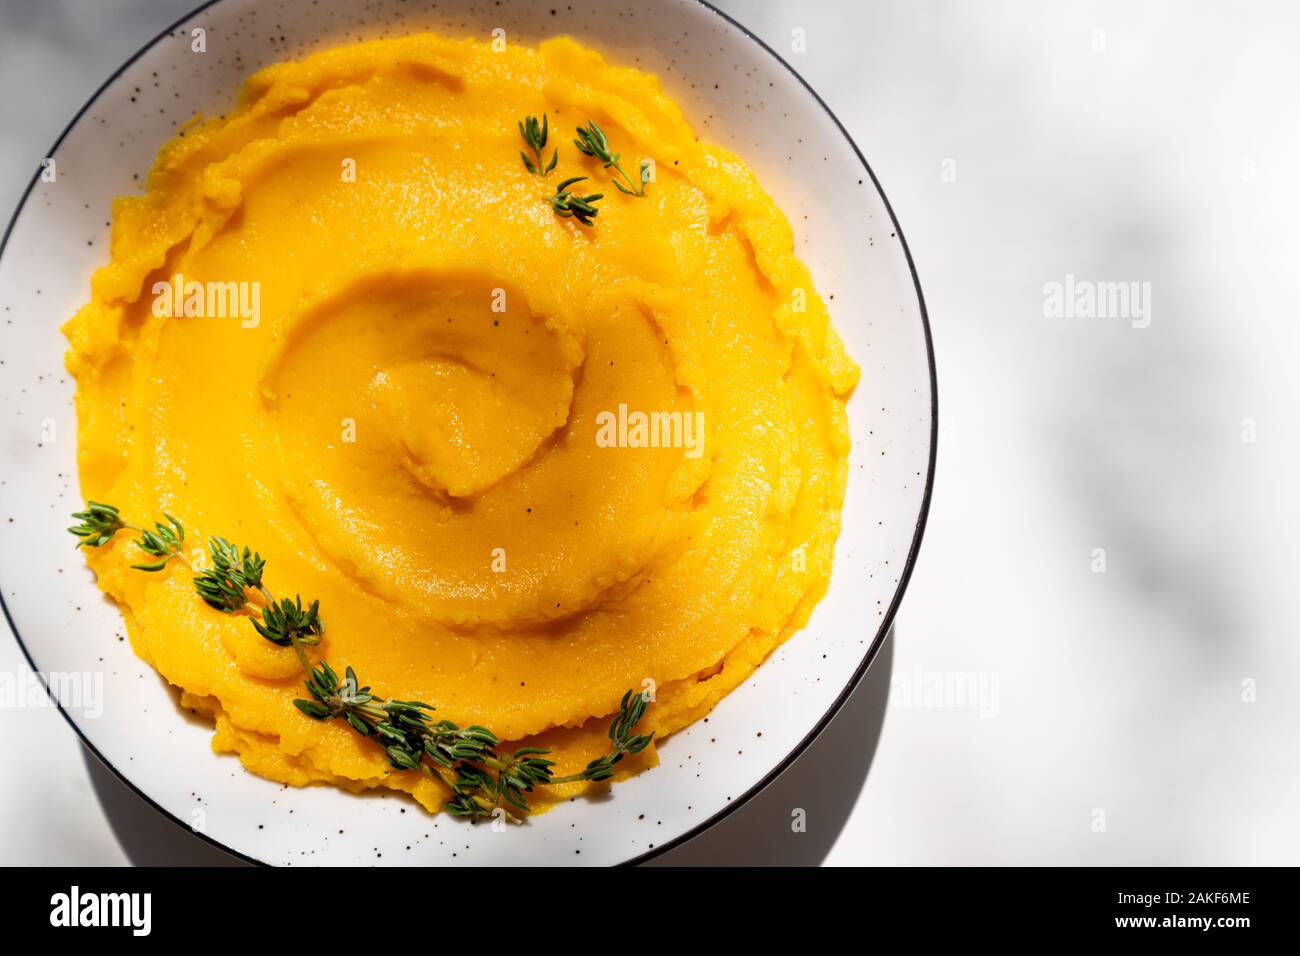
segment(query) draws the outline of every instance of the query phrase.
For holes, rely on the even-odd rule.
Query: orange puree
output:
[[[555,748],[558,773],[571,773],[605,750],[607,722],[626,688],[655,688],[645,727],[663,738],[704,715],[803,623],[827,586],[848,465],[845,399],[858,378],[793,247],[789,223],[735,154],[699,141],[653,75],[615,66],[568,38],[495,52],[487,44],[424,35],[344,46],[257,72],[228,116],[194,122],[160,151],[144,194],[115,202],[111,261],[94,275],[91,299],[65,327],[78,388],[80,482],[86,497],[114,503],[137,524],[171,511],[187,524],[187,559],[201,569],[207,540],[218,534],[262,553],[272,590],[319,600],[327,631],[316,654],[356,672],[381,695],[433,703],[437,718],[488,726],[504,739]],[[245,619],[212,611],[193,594],[193,569],[180,561],[155,575],[129,570],[140,554],[122,534],[86,558],[125,616],[133,649],[215,723],[214,749],[237,754],[249,770],[279,782],[406,790],[431,811],[443,801],[441,786],[417,772],[393,770],[380,748],[339,721],[313,722],[290,704],[305,693],[295,655],[260,638]],[[644,158],[654,162],[644,198],[620,194],[601,165],[571,145],[577,128],[594,118],[633,175]],[[519,119],[546,114],[560,163],[546,178],[530,174],[520,159]],[[547,200],[561,179],[582,174],[578,191],[605,193],[592,227],[556,216]],[[631,772],[655,762],[654,748],[619,767]]]

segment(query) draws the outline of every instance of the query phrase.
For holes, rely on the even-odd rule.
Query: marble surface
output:
[[[1300,760],[1300,643],[1296,641],[1297,476],[1296,326],[1300,129],[1293,120],[1300,10],[1283,2],[888,2],[733,0],[719,4],[783,54],[823,96],[866,153],[901,219],[919,268],[934,328],[940,380],[939,472],[927,539],[888,654],[815,747],[754,804],[663,862],[882,864],[1120,863],[1217,864],[1295,863],[1300,857]],[[89,760],[57,712],[44,707],[0,707],[0,844],[11,864],[201,862],[188,833],[167,825]],[[187,0],[0,0],[0,83],[15,94],[0,99],[0,208],[7,218],[44,153],[73,113],[126,56],[194,4]],[[1136,298],[1103,317],[1059,316],[1050,299],[1054,282],[1075,292],[1135,282]],[[0,639],[0,675],[23,676],[27,667],[14,641]],[[791,806],[809,808],[807,834],[789,834]]]

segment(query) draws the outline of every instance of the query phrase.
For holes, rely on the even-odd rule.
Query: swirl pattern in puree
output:
[[[273,588],[320,600],[327,628],[321,653],[338,667],[348,663],[382,695],[433,702],[440,717],[488,726],[505,739],[554,748],[563,774],[603,752],[606,722],[624,690],[653,680],[657,698],[646,720],[661,739],[703,715],[805,621],[828,582],[848,463],[845,399],[858,378],[794,249],[789,224],[736,155],[699,141],[651,74],[613,66],[569,38],[493,52],[488,45],[426,35],[342,46],[254,74],[229,115],[193,123],[161,150],[144,193],[115,203],[111,261],[94,275],[91,300],[67,325],[69,367],[77,377],[81,490],[141,519],[167,510],[185,519],[195,545],[216,534],[261,551]],[[212,612],[196,598],[183,565],[153,576],[130,570],[132,545],[125,536],[88,557],[102,588],[120,604],[134,649],[217,724],[213,744],[274,781],[407,790],[432,810],[444,796],[426,776],[393,770],[380,750],[339,723],[311,722],[289,704],[303,692],[294,654],[264,642],[245,621]],[[619,408],[703,423],[702,441],[639,448],[597,439]],[[571,147],[574,129],[596,119],[633,172],[642,156],[655,160],[645,198],[617,193],[599,163]],[[236,283],[257,291],[257,315],[156,307],[175,276],[179,286]],[[529,174],[519,159],[518,119],[547,113],[560,164],[546,179]],[[593,228],[555,216],[547,200],[558,180],[575,174],[605,196]],[[626,769],[654,762],[653,747]]]

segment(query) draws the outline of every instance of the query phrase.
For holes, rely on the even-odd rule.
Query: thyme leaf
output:
[[[178,519],[164,512],[167,523],[155,522],[155,530],[142,530],[140,536],[135,542],[140,549],[157,560],[153,562],[130,565],[135,569],[151,572],[161,571],[172,558],[180,554],[184,541],[184,528]]]
[[[548,119],[545,112],[540,121],[535,117],[530,115],[518,123],[520,135],[532,153],[531,157],[521,149],[520,154],[526,169],[532,174],[544,177],[555,168],[558,158],[558,148],[554,151],[549,163],[545,165],[543,153],[548,141]]]
[[[72,518],[80,523],[66,529],[79,538],[77,547],[99,547],[111,540],[117,531],[126,527],[120,517],[117,507],[93,501],[88,501],[84,511],[72,513]]]
[[[593,157],[601,161],[605,169],[613,169],[625,180],[621,183],[616,177],[610,181],[624,194],[645,197],[645,185],[649,180],[649,164],[644,159],[640,164],[638,180],[633,180],[620,165],[621,154],[612,152],[605,133],[594,120],[589,120],[586,126],[579,129],[574,144],[583,154]]]
[[[555,195],[550,198],[551,205],[556,214],[564,218],[572,217],[582,225],[590,227],[599,211],[594,204],[604,197],[602,193],[585,196],[578,196],[571,193],[569,187],[586,179],[586,177],[573,177],[558,184]]]

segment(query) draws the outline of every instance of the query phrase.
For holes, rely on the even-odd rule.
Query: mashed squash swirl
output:
[[[115,202],[111,261],[94,275],[91,299],[65,327],[78,388],[80,482],[87,497],[116,503],[126,515],[180,514],[196,544],[218,534],[261,551],[279,588],[319,599],[327,628],[320,653],[337,666],[349,663],[382,695],[434,703],[438,717],[488,726],[504,739],[555,748],[558,774],[573,772],[604,750],[606,722],[627,687],[655,686],[647,727],[661,739],[703,715],[805,621],[828,582],[846,476],[848,443],[844,401],[858,378],[794,249],[789,224],[736,155],[700,142],[652,75],[615,66],[566,37],[533,49],[423,36],[347,45],[257,72],[228,116],[194,122],[160,151],[144,194]],[[88,557],[101,587],[121,605],[134,649],[216,725],[214,746],[275,781],[405,790],[434,810],[445,796],[427,776],[392,769],[380,749],[339,724],[310,721],[290,705],[303,691],[294,653],[263,642],[244,621],[215,613],[195,597],[188,568],[141,575],[124,537]],[[655,172],[643,198],[619,194],[598,162],[572,148],[573,131],[594,118],[631,167],[650,158]],[[694,443],[598,441],[602,426],[621,410],[703,425]],[[256,289],[256,315],[159,307],[159,291],[179,277],[204,289]],[[547,201],[559,179],[581,175],[604,197],[592,228],[556,216]],[[517,121],[547,114],[559,166],[544,179],[523,168]],[[625,766],[630,772],[655,761],[654,747]]]

